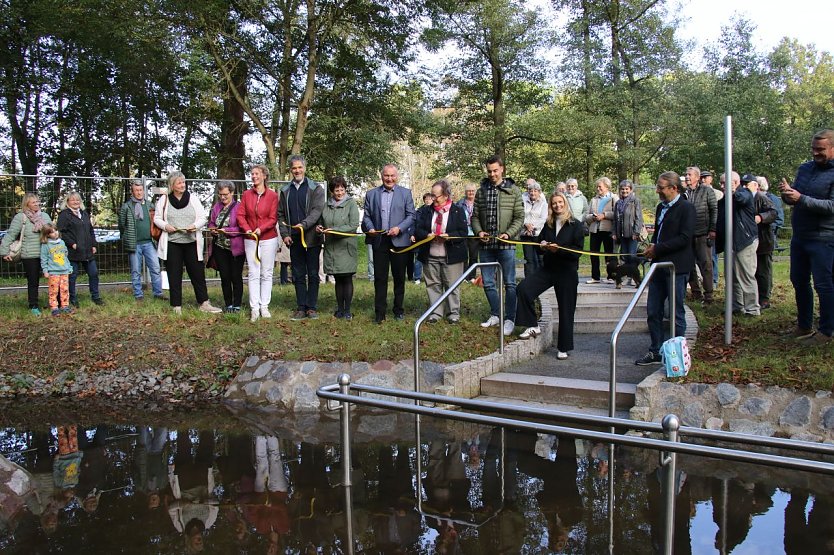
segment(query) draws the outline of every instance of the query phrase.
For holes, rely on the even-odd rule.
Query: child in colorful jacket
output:
[[[48,279],[49,291],[49,304],[53,317],[62,313],[70,313],[72,310],[69,303],[69,276],[73,270],[68,257],[68,249],[56,228],[50,224],[45,224],[41,229],[41,266],[44,276]]]

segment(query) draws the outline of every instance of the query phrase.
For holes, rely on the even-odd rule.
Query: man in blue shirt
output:
[[[825,129],[815,134],[812,140],[813,160],[799,166],[793,186],[783,179],[780,186],[784,202],[793,207],[792,216],[791,264],[790,277],[795,290],[797,309],[797,325],[791,334],[795,338],[817,344],[830,343],[834,332],[834,236],[834,129]],[[811,281],[812,275],[819,302],[819,331],[813,330],[813,314],[814,302]]]

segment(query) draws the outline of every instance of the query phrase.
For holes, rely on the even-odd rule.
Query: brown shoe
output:
[[[783,334],[790,338],[800,340],[808,338],[812,336],[816,333],[813,329],[809,329],[796,327],[788,331]]]
[[[832,336],[825,335],[824,333],[817,331],[810,336],[800,340],[801,343],[805,345],[827,345],[832,343]]]

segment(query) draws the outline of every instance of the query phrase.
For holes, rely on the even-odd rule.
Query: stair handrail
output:
[[[504,310],[504,300],[505,296],[502,271],[499,262],[478,262],[473,264],[431,305],[416,321],[414,326],[413,341],[414,376],[414,389],[415,393],[420,393],[420,369],[419,336],[420,328],[423,323],[444,301],[453,292],[464,282],[468,280],[468,276],[480,268],[491,266],[497,267],[496,274],[497,281],[496,286],[499,292],[499,353],[504,354],[504,336],[503,325],[505,317]],[[415,404],[420,403],[416,399]]]
[[[652,263],[638,287],[625,311],[612,332],[610,343],[610,368],[609,401],[608,416],[614,418],[616,408],[616,391],[617,387],[616,372],[618,338],[642,295],[654,278],[656,273],[663,269],[668,269],[671,285],[669,289],[670,323],[670,331],[671,337],[675,337],[676,313],[675,315],[676,291],[674,286],[675,274],[674,262],[668,261]]]

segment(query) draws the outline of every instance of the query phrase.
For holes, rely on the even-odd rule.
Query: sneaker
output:
[[[586,281],[586,284],[597,284],[601,283],[599,279],[597,279],[591,278]]]
[[[506,319],[505,318],[503,325],[503,332],[505,336],[511,335],[515,329],[515,325],[514,321]]]
[[[567,352],[557,351],[557,359],[560,360],[564,360],[568,358],[568,354]]]
[[[306,312],[306,318],[311,319],[318,319],[318,314],[316,310],[312,309],[308,309]]]
[[[91,301],[95,304],[99,306],[103,306],[105,304],[102,298],[95,298]]]
[[[54,316],[58,316],[61,314],[61,310],[58,308],[56,308],[51,310],[51,315]]]
[[[802,344],[809,345],[824,345],[828,344],[832,342],[832,336],[830,336],[818,331],[811,336],[804,339],[800,340]]]
[[[498,316],[491,315],[486,321],[480,324],[481,328],[486,328],[496,326],[500,323]]]
[[[200,304],[198,309],[202,312],[215,314],[222,313],[222,309],[214,306],[210,303],[211,302],[207,300]]]
[[[253,309],[251,312],[250,317],[250,322],[254,323],[258,321],[260,317],[260,311],[258,310]]]
[[[260,310],[260,316],[263,318],[267,319],[271,318],[271,314],[268,308],[269,307],[261,307]]]
[[[65,314],[71,314],[74,312],[73,308],[69,306],[64,306],[66,307],[61,308],[61,312]]]
[[[71,306],[77,309],[80,308],[79,302],[76,300],[71,300],[70,303]]]
[[[641,358],[634,362],[639,366],[647,366],[662,363],[662,359],[659,353],[654,353],[649,351]]]
[[[353,319],[353,317],[352,313],[348,312],[343,313],[343,315],[344,319],[349,321]]]
[[[440,319],[441,318],[435,315],[432,315],[425,321],[430,324],[435,324],[439,322]]]
[[[452,325],[458,325],[460,321],[460,317],[458,316],[449,316],[447,319],[448,323]]]
[[[290,319],[293,321],[297,321],[302,320],[306,318],[306,314],[304,310],[296,310],[292,315]]]
[[[816,333],[815,330],[804,328],[796,327],[791,330],[787,331],[784,335],[794,339],[800,340],[808,338],[812,336]]]
[[[35,308],[31,308],[30,311],[33,316],[41,316],[41,310],[37,307],[33,307]]]
[[[338,310],[333,313],[334,318],[339,319],[343,318],[344,314],[341,310]]]
[[[224,312],[230,314],[235,314],[240,312],[240,307],[235,306],[231,305],[227,305],[229,306],[225,307]]]
[[[615,289],[622,289],[622,283],[616,283],[615,285]]]
[[[162,295],[154,295],[154,299],[160,301],[167,301],[168,299],[166,296]]]
[[[142,297],[135,297],[135,302],[139,303],[143,303],[145,299],[144,299],[143,295]]]
[[[538,327],[528,327],[520,334],[519,339],[528,339],[538,337],[541,333],[541,329]]]
[[[414,282],[414,284],[420,284],[421,280],[419,279],[415,279]]]
[[[174,307],[173,308],[173,312],[177,315],[182,315],[182,307],[180,306],[176,306]]]

